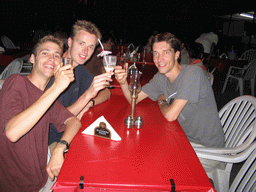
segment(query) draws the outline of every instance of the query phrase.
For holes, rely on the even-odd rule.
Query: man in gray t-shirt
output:
[[[187,102],[185,106],[180,113],[177,119],[182,127],[189,140],[194,143],[201,144],[208,147],[222,147],[224,144],[224,136],[223,132],[217,111],[217,107],[215,101],[214,95],[209,81],[206,76],[203,70],[199,66],[182,65],[181,71],[173,83],[170,83],[165,75],[158,72],[151,81],[142,88],[143,92],[149,95],[150,98],[155,101],[163,94],[167,101],[170,105],[174,100],[178,99],[187,100]]]
[[[194,66],[180,65],[178,61],[180,57],[180,42],[175,36],[169,33],[161,33],[154,37],[152,41],[153,56],[154,62],[159,71],[148,84],[143,87],[137,98],[137,103],[146,98],[149,97],[153,100],[158,100],[160,109],[165,118],[169,121],[178,120],[190,142],[203,145],[207,147],[224,147],[224,133],[221,125],[213,92],[210,83],[202,69],[200,67]],[[125,96],[130,103],[131,100],[127,80],[126,82],[127,72],[118,65],[115,70],[116,79],[119,83]]]

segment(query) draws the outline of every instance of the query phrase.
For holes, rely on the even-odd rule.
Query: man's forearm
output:
[[[122,85],[120,84],[122,91],[125,97],[128,101],[130,104],[131,102],[131,97],[130,96],[131,94],[128,87],[128,82],[127,81]]]
[[[78,98],[78,100],[71,105],[66,108],[70,111],[70,112],[76,116],[81,112],[91,99],[94,99],[95,105],[99,104],[105,101],[110,98],[111,93],[108,89],[104,89],[100,91],[99,91],[98,95],[94,98],[91,97],[88,93],[88,91],[87,91],[82,95]]]
[[[66,140],[69,146],[74,137],[77,133],[81,127],[81,122],[74,116],[69,118],[65,121],[66,126],[65,130],[61,138],[61,140]],[[65,145],[58,143],[54,149],[53,153],[57,154],[57,156],[63,156],[63,154],[66,148],[66,145]]]
[[[15,142],[17,141],[24,135],[33,128],[35,124],[36,124],[49,108],[57,98],[62,91],[57,87],[53,85],[41,96],[40,96],[38,100],[31,105],[26,109],[18,114],[12,117],[5,127],[6,135],[9,139],[10,141]]]
[[[82,109],[86,106],[89,101],[90,101],[91,98],[86,92],[78,98],[78,100],[71,105],[66,108],[70,111],[70,112],[76,116],[80,113]]]
[[[174,100],[170,106],[167,102],[159,102],[159,104],[160,110],[163,115],[168,121],[172,121],[176,120],[183,109],[187,103],[189,101],[185,100],[178,99]]]
[[[69,118],[65,121],[66,127],[62,137],[61,140],[65,140],[70,144],[74,137],[77,133],[81,127],[81,122],[74,116]]]
[[[66,145],[64,145],[60,143],[58,143],[55,148],[53,152],[49,163],[48,164],[46,169],[49,176],[52,180],[53,180],[56,175],[57,177],[59,173],[64,161],[64,157],[63,155],[65,148],[66,150]],[[62,137],[61,140],[63,140],[67,141],[69,145],[79,130],[81,126],[81,122],[75,117],[71,117],[67,119],[65,123],[66,124],[66,128]]]
[[[111,94],[110,90],[107,88],[104,89],[100,91],[99,91],[98,95],[94,98],[93,97],[95,104],[96,105],[104,102],[110,98]]]

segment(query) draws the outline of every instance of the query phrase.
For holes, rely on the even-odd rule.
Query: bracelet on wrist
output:
[[[68,151],[69,147],[68,142],[65,140],[59,140],[58,144],[59,143],[62,145],[66,145],[66,150],[65,148],[64,153]]]
[[[94,107],[95,103],[96,102],[92,99],[91,98],[89,102],[92,102],[92,104],[91,108]]]
[[[164,103],[167,103],[166,100],[159,100],[158,103],[160,105]]]

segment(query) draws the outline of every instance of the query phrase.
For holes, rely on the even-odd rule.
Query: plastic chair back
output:
[[[230,187],[229,191],[232,192],[239,192],[250,191],[255,192],[256,190],[256,149],[254,149],[254,150],[247,159],[236,176]]]
[[[254,140],[256,136],[256,98],[252,96],[241,96],[232,100],[223,107],[219,112],[220,119],[222,124],[225,136],[225,148],[233,148],[230,152],[234,153],[238,153],[246,149]],[[226,152],[228,153],[228,149]]]
[[[11,75],[14,74],[19,74],[21,71],[23,64],[23,59],[21,58],[17,58],[8,65],[1,74],[0,77],[0,79],[5,80]]]
[[[256,59],[256,50],[255,49],[251,49],[246,51],[241,55],[241,59],[244,59],[249,61],[250,62],[252,60]]]
[[[252,60],[249,64],[248,68],[247,68],[245,73],[244,80],[252,80],[250,79],[255,78],[256,68],[256,59]]]
[[[5,47],[5,48],[10,49],[16,49],[16,47],[12,41],[6,36],[2,36],[1,39],[2,42]]]

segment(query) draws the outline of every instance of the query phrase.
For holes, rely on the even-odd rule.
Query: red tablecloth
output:
[[[80,131],[73,140],[56,183],[53,188],[54,192],[59,191],[98,191],[102,190],[115,191],[141,190],[166,191],[172,191],[175,187],[175,191],[215,191],[212,186],[185,134],[177,121],[169,122],[164,118],[159,109],[157,102],[146,99],[139,103],[136,107],[135,117],[139,115],[143,117],[144,125],[141,129],[132,128],[130,129],[125,128],[124,123],[125,118],[130,114],[131,108],[118,87],[112,90],[111,99],[91,109],[82,117],[82,127]],[[102,138],[87,135],[80,133],[85,129],[102,114],[120,136],[122,141],[114,141]],[[79,189],[79,181],[81,176],[84,176],[83,189]]]

